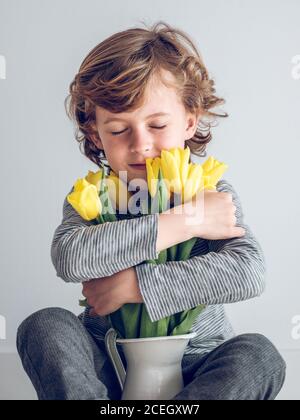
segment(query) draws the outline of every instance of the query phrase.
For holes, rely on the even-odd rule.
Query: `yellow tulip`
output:
[[[189,163],[190,159],[190,149],[188,146],[184,149],[179,147],[168,150],[162,150],[160,158],[150,159],[146,159],[147,175],[147,179],[149,192],[153,199],[156,194],[159,175],[161,169],[162,177],[166,182],[168,193],[172,192],[181,195],[182,202],[190,201],[195,194],[200,190],[205,189],[216,189],[216,185],[223,174],[228,167],[227,165],[215,159],[211,156],[202,164]]]
[[[209,171],[213,169],[215,160],[211,155],[202,165],[202,166],[204,173],[208,173]]]
[[[202,177],[203,169],[201,165],[200,164],[196,164],[190,163],[188,166],[188,170],[187,179],[183,188],[182,197],[182,202],[186,202],[190,201],[193,197],[199,190],[203,188],[203,181]]]
[[[150,194],[152,198],[154,198],[156,194],[157,190],[158,179],[159,175],[159,171],[161,167],[161,158],[157,157],[155,158],[147,158],[146,161],[147,178],[148,188]]]
[[[151,158],[146,159],[147,179],[149,192],[152,198],[156,196],[159,176],[159,170],[161,170],[161,174],[167,185],[166,186],[170,196],[171,191],[181,195],[182,187],[185,183],[187,178],[189,168],[188,166],[190,155],[190,149],[187,147],[186,149],[178,148],[173,148],[169,150],[163,150],[161,153],[161,157]]]
[[[182,193],[181,170],[181,155],[178,149],[172,149],[170,150],[162,150],[161,155],[161,164],[162,176],[164,180],[168,183],[167,187],[169,191],[174,193],[181,194]]]
[[[178,147],[179,148],[173,148],[168,150],[169,153],[174,157],[177,167],[180,167],[181,161],[181,150],[184,150],[182,149]]]
[[[131,196],[130,192],[128,191],[128,187],[126,183],[121,179],[119,178],[115,172],[111,170],[109,175],[108,175],[106,179],[112,181],[112,185],[110,189],[110,182],[107,182],[108,188],[108,192],[111,202],[115,204],[115,208],[123,212],[127,212],[128,204],[129,200]],[[121,197],[121,202],[120,200]]]
[[[211,156],[202,164],[203,172],[204,189],[216,189],[216,185],[221,178],[224,172],[227,170],[228,166],[224,163],[220,162]]]
[[[83,219],[87,220],[91,220],[96,218],[102,212],[102,207],[101,203],[96,186],[90,183],[84,178],[77,180],[74,186],[74,191],[67,196],[67,200],[72,206],[80,215]]]
[[[98,172],[88,171],[88,175],[85,178],[89,183],[95,185],[97,188],[98,193],[100,190],[100,186],[103,176],[103,171],[101,168]]]
[[[187,180],[189,171],[190,151],[189,147],[184,148],[186,149],[181,149],[179,150],[180,154],[180,167],[181,181],[183,186],[185,185]]]

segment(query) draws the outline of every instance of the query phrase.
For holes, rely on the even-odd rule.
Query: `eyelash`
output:
[[[117,136],[125,132],[126,130],[125,128],[125,130],[118,132],[112,132],[110,133],[114,136]],[[166,127],[166,125],[159,127],[150,127],[153,128],[158,129],[162,129]]]

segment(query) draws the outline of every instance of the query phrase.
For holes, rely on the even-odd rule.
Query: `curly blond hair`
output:
[[[98,136],[95,126],[95,107],[99,106],[116,113],[136,110],[143,103],[146,87],[155,75],[159,74],[162,81],[166,86],[172,86],[161,77],[161,70],[166,70],[172,73],[176,81],[175,88],[186,110],[197,115],[201,114],[194,137],[185,141],[193,154],[200,156],[206,156],[206,146],[212,138],[211,128],[217,117],[228,117],[227,113],[215,113],[210,109],[223,104],[225,100],[215,95],[214,80],[210,78],[206,67],[194,43],[188,35],[182,30],[172,27],[163,21],[159,21],[150,28],[132,28],[114,34],[97,45],[91,50],[83,61],[69,88],[69,93],[65,100],[65,106],[68,117],[75,122],[75,138],[83,147],[83,153],[98,166],[102,166],[106,160],[105,153],[97,148],[91,139],[91,135]]]

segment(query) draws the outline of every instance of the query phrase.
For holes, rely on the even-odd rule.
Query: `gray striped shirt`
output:
[[[265,275],[266,267],[264,254],[257,240],[248,226],[244,222],[244,218],[239,197],[230,183],[223,179],[217,183],[217,191],[231,192],[236,210],[237,225],[242,227],[247,231],[243,237],[223,240],[206,240],[199,237],[192,250],[190,258],[185,261],[171,261],[157,265],[145,263],[146,260],[159,258],[155,248],[158,230],[158,213],[134,217],[119,213],[117,222],[108,222],[99,226],[95,221],[85,221],[64,198],[62,223],[55,230],[51,248],[51,257],[57,276],[68,282],[76,283],[112,275],[122,270],[135,266],[140,289],[151,321],[155,321],[202,304],[207,305],[194,322],[191,330],[198,334],[191,339],[184,354],[205,354],[235,335],[232,327],[226,316],[223,304],[250,299],[260,295],[265,287]],[[109,325],[105,317],[90,317],[88,308],[78,317],[96,340],[103,340]]]

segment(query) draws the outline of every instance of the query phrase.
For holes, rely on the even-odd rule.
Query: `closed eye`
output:
[[[111,132],[112,135],[116,136],[121,134],[125,132],[127,129],[124,130],[119,132]],[[152,127],[149,128],[159,129],[162,129],[166,127],[166,125],[163,126],[157,127],[152,126]]]

